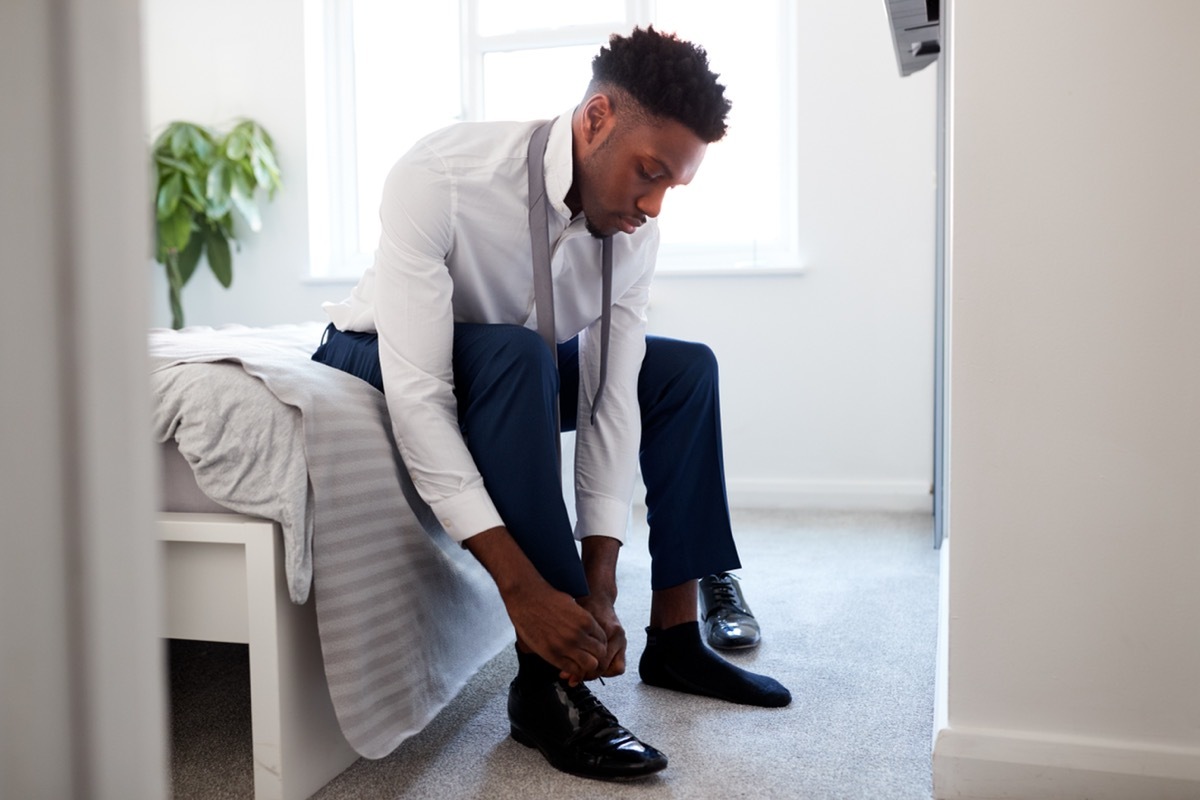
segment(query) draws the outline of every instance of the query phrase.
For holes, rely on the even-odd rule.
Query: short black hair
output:
[[[725,86],[717,82],[718,75],[710,70],[705,48],[677,38],[674,34],[658,32],[652,25],[645,29],[635,28],[629,36],[613,35],[592,61],[593,79],[590,88],[616,87],[625,91],[652,116],[672,119],[683,124],[707,144],[724,138],[727,128],[725,120],[732,103],[724,97]]]

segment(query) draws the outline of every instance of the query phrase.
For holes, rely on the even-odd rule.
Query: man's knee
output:
[[[488,333],[492,340],[487,356],[481,360],[476,380],[482,379],[484,384],[499,381],[515,381],[528,384],[530,388],[540,385],[557,392],[558,377],[553,355],[537,332],[517,325],[493,325]]]
[[[718,378],[718,362],[715,354],[710,347],[702,343],[652,337],[647,339],[646,357],[643,363],[643,377],[648,370],[673,381],[683,381],[699,385],[716,383]]]

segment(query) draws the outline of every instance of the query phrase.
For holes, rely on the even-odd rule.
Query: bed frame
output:
[[[359,757],[343,736],[336,718],[325,677],[313,598],[302,606],[290,602],[285,575],[282,532],[278,523],[234,513],[159,512],[156,525],[157,537],[162,544],[166,609],[163,637],[206,641],[247,643],[249,651],[255,799],[260,800],[298,800],[309,797]]]

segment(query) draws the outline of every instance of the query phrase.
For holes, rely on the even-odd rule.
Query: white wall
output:
[[[660,277],[654,290],[651,318],[652,332],[707,341],[721,358],[727,470],[733,502],[741,504],[807,504],[928,508],[932,465],[932,416],[935,76],[932,69],[901,80],[895,65],[886,12],[879,0],[798,4],[800,111],[800,236],[807,275],[745,279]],[[235,257],[233,289],[224,292],[205,270],[185,288],[184,303],[190,324],[268,324],[320,318],[320,302],[345,296],[350,286],[307,283],[302,4],[291,0],[219,0],[200,4],[169,0],[146,0],[148,128],[182,117],[210,123],[246,113],[259,119],[278,139],[287,188],[265,211],[263,231]],[[153,292],[156,324],[168,324],[164,282],[156,266]],[[216,59],[205,33],[229,38]]]
[[[948,635],[941,731],[934,750],[935,787],[938,798],[1198,798],[1200,792],[1200,455],[1200,100],[1194,80],[1200,73],[1200,4],[1162,0],[1131,7],[1113,0],[959,2],[952,6],[950,223],[951,321],[950,531],[944,628]]]
[[[121,0],[29,0],[0,3],[0,106],[7,110],[0,132],[0,226],[7,331],[0,339],[0,717],[0,798],[153,798],[168,796],[163,654],[159,633],[160,593],[152,522],[154,483],[145,344],[145,281],[130,266],[142,263],[149,238],[144,152],[138,143],[141,121],[137,6]]]

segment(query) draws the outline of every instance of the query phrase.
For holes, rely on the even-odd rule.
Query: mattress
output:
[[[447,535],[414,488],[394,442],[384,396],[366,382],[311,360],[324,326],[315,323],[295,326],[156,329],[149,336],[155,438],[163,445],[161,506],[172,511],[228,510],[281,522],[285,542],[285,564],[292,600],[301,604],[314,595],[326,677],[339,723],[348,742],[363,756],[379,759],[424,727],[482,665],[513,640],[513,631],[493,581],[473,557]]]
[[[191,466],[179,450],[177,443],[173,441],[160,443],[160,459],[159,509],[163,511],[202,513],[236,513],[215,501],[204,493],[198,486]]]

